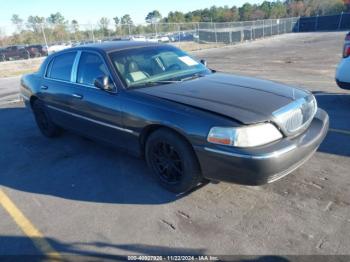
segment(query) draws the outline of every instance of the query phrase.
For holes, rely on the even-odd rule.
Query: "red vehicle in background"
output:
[[[24,59],[28,59],[38,57],[47,56],[48,54],[48,50],[46,46],[44,45],[36,44],[38,45],[30,45],[26,46],[22,45],[18,45],[10,46],[0,49],[0,62],[5,61]]]

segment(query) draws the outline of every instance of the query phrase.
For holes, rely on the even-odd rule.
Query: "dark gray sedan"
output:
[[[52,137],[60,135],[65,128],[88,137],[104,141],[144,158],[160,183],[167,189],[178,193],[187,191],[207,180],[225,181],[247,185],[258,185],[275,181],[290,173],[304,163],[315,152],[327,133],[329,123],[327,114],[322,110],[317,108],[315,97],[308,91],[287,86],[268,81],[220,73],[209,69],[203,64],[184,52],[172,46],[152,43],[122,41],[118,42],[82,46],[62,51],[48,57],[37,73],[24,76],[21,82],[21,95],[27,106],[33,111],[38,127],[45,136]]]

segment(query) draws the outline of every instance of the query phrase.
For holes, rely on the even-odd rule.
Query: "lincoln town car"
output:
[[[322,142],[328,130],[329,121],[326,112],[318,108],[316,98],[308,91],[265,80],[223,73],[208,68],[204,62],[171,45],[137,41],[119,41],[87,45],[68,49],[55,53],[46,58],[39,70],[35,73],[23,76],[21,80],[21,96],[27,107],[33,112],[38,128],[44,136],[51,138],[59,136],[65,130],[70,130],[90,139],[103,141],[144,159],[160,185],[175,193],[183,193],[209,181],[223,181],[246,185],[260,185],[273,182],[291,173],[310,158]]]

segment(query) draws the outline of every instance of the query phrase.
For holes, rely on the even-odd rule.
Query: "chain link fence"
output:
[[[254,21],[221,23],[204,22],[198,23],[167,23],[145,24],[125,24],[116,26],[96,24],[61,24],[57,25],[47,24],[41,24],[27,25],[25,29],[18,30],[11,33],[11,35],[5,33],[7,28],[9,32],[10,27],[0,27],[0,48],[16,45],[22,45],[22,47],[33,45],[47,46],[49,54],[68,47],[106,41],[131,40],[138,41],[161,42],[171,43],[187,50],[193,50],[238,43],[281,34],[289,33],[294,30],[298,22],[298,18],[285,18],[283,19],[274,19]]]
[[[306,32],[325,31],[346,30],[350,30],[350,13],[342,13],[338,15],[325,16],[303,17],[300,18],[296,26],[295,31],[298,32]]]
[[[14,29],[14,26],[0,26],[0,61],[9,60],[19,58],[30,58],[38,55],[45,55],[44,51],[33,53],[33,48],[29,50],[27,47],[35,45],[40,45],[50,53],[56,52],[65,48],[92,43],[108,41],[128,40],[171,43],[189,51],[194,50],[227,45],[264,38],[287,33],[296,32],[328,31],[341,30],[350,30],[350,13],[342,13],[338,15],[310,17],[300,17],[277,19],[273,19],[239,22],[214,23],[210,22],[190,23],[166,23],[144,24],[121,24],[115,27],[109,23],[105,24],[68,24],[68,23],[52,25],[47,23],[39,24],[27,24],[21,28]],[[19,57],[7,55],[9,47],[14,49],[12,53],[16,54],[15,46],[22,50]],[[22,52],[27,48],[26,53]]]

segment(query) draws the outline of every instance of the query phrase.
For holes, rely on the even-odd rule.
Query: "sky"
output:
[[[252,4],[264,2],[261,0],[173,0],[169,1],[163,0],[125,0],[121,1],[117,0],[1,0],[0,17],[0,27],[9,27],[11,24],[11,18],[13,14],[18,14],[22,19],[26,20],[29,15],[36,15],[46,17],[52,13],[59,12],[70,22],[73,18],[82,24],[95,23],[102,17],[107,17],[111,19],[116,16],[120,17],[125,14],[130,14],[135,23],[144,23],[147,13],[153,10],[159,10],[164,17],[171,11],[179,11],[186,12],[198,9],[206,8],[214,5],[219,6],[242,6],[246,1]]]

